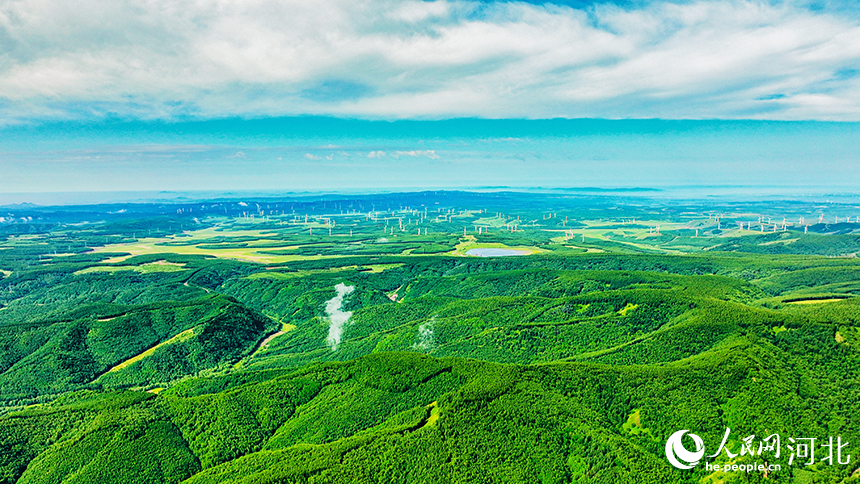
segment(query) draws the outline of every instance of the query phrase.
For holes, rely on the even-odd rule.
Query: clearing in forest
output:
[[[107,373],[109,373],[121,370],[155,353],[155,351],[164,346],[184,341],[194,336],[195,332],[194,327],[181,332],[171,338],[148,349],[143,352],[120,363],[109,369]]]

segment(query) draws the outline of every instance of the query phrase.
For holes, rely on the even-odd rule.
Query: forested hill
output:
[[[115,216],[96,222],[16,222],[0,239],[0,482],[5,483],[562,482],[860,482],[860,428],[860,259],[830,256],[854,248],[857,236],[849,232],[808,234],[795,230],[720,235],[724,221],[707,223],[699,233],[653,229],[624,215],[619,221],[567,220],[555,213],[486,214],[485,210],[437,209],[437,214],[406,208],[395,214],[266,214],[258,204],[256,212],[195,219],[187,213]],[[667,437],[684,428],[700,436],[711,453],[730,427],[729,448],[738,450],[744,436],[841,437],[854,457],[848,465],[790,465],[784,450],[778,472],[727,473],[671,467],[664,455]],[[473,249],[489,249],[527,256],[471,257]],[[756,458],[745,455],[715,463],[752,463]],[[570,238],[568,224],[583,231]]]
[[[137,391],[80,392],[46,405],[11,414],[3,419],[3,475],[8,482],[34,483],[49,482],[244,482],[643,482],[697,482],[709,478],[704,469],[683,472],[668,465],[662,455],[666,436],[679,428],[693,428],[707,443],[719,442],[727,425],[740,435],[768,432],[810,436],[836,433],[853,442],[858,402],[844,375],[856,367],[856,346],[833,345],[831,330],[810,324],[779,337],[738,336],[700,355],[660,366],[620,366],[574,363],[557,363],[535,366],[507,365],[460,358],[435,358],[414,353],[381,352],[344,363],[315,364],[301,370],[242,371],[219,377],[192,379],[156,394]],[[793,482],[812,477],[838,481],[849,477],[853,465],[793,469],[782,459],[786,472],[753,482]],[[732,462],[751,462],[748,456]]]

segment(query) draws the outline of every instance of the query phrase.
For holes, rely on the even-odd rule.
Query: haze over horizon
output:
[[[143,4],[94,0],[67,5],[36,0],[0,4],[0,193],[234,190],[351,190],[460,188],[482,186],[543,186],[650,187],[704,185],[819,187],[847,190],[860,183],[855,167],[860,146],[860,10],[853,2],[789,0],[448,1],[306,2],[262,0],[235,3],[156,1]]]

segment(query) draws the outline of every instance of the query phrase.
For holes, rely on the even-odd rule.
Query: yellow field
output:
[[[825,303],[842,301],[848,298],[830,298],[828,299],[811,299],[795,301],[788,302],[787,304],[812,304]]]
[[[649,233],[648,229],[636,228],[625,229],[609,228],[618,222],[611,222],[581,221],[587,226],[572,229],[574,236],[568,240],[572,242],[581,242],[583,234],[588,244],[588,239],[604,241],[627,245],[641,249],[661,251],[668,254],[683,254],[684,252],[680,250],[660,247],[656,245],[631,241],[630,236],[639,241],[646,241],[651,238],[659,235],[655,233]],[[644,224],[653,226],[660,225],[663,231],[675,230],[681,228],[684,224],[673,224],[649,221],[637,221],[637,224]],[[543,231],[549,232],[566,233],[564,229],[543,229]],[[552,238],[554,242],[565,243],[565,237],[561,236]],[[590,252],[604,252],[603,250],[572,246],[572,248],[583,248]]]
[[[96,266],[81,270],[74,273],[76,275],[100,272],[133,271],[143,273],[168,272],[176,272],[183,271],[185,264],[172,263],[162,260],[136,266]]]
[[[301,245],[284,238],[275,238],[273,231],[247,230],[235,230],[225,227],[217,227],[184,232],[182,236],[176,236],[143,238],[129,243],[113,244],[93,249],[93,253],[127,253],[131,255],[113,257],[102,262],[109,264],[121,263],[134,256],[165,254],[192,255],[199,255],[253,262],[270,265],[284,264],[289,262],[347,257],[354,256],[349,254],[315,255],[283,254],[267,254],[262,252],[273,249],[280,250],[298,249]],[[216,237],[232,238],[239,237],[252,237],[257,240],[245,241],[246,247],[229,247],[230,241],[224,242],[225,248],[219,248],[219,243],[211,240]],[[387,269],[383,265],[370,266],[372,271],[377,272]],[[408,249],[400,255],[424,256],[426,254],[414,254]],[[191,245],[164,245],[162,244],[182,242]],[[524,248],[533,252],[541,251],[536,248]],[[344,234],[334,234],[332,238],[338,237],[343,238]],[[334,243],[343,243],[341,239]]]
[[[164,346],[186,340],[194,336],[195,332],[195,328],[192,328],[179,333],[173,337],[129,359],[124,361],[108,370],[109,373],[121,370],[153,354],[158,349]]]
[[[184,232],[186,236],[182,237],[143,238],[131,243],[119,244],[113,244],[93,249],[95,253],[116,252],[126,252],[131,256],[122,256],[109,259],[103,262],[110,263],[121,262],[132,256],[162,254],[207,255],[223,258],[235,259],[265,263],[275,263],[314,258],[305,256],[282,256],[259,254],[256,250],[260,248],[271,248],[271,244],[282,244],[284,241],[268,238],[272,232],[253,230],[217,230],[221,227],[211,227],[206,229]],[[168,242],[199,242],[205,244],[207,240],[217,237],[254,237],[258,240],[252,242],[252,246],[244,248],[229,248],[221,249],[211,248],[203,249],[195,245],[165,246],[156,244]]]
[[[435,401],[430,404],[431,412],[424,426],[431,426],[436,423],[440,416],[440,411],[436,401]]]
[[[172,240],[171,239],[142,239],[134,243],[122,244],[114,244],[97,248],[93,251],[97,253],[108,252],[127,252],[132,256],[160,254],[207,255],[220,258],[241,260],[266,264],[277,264],[299,260],[319,260],[322,256],[280,255],[262,254],[256,251],[261,247],[252,247],[227,249],[203,248],[196,246],[159,246],[154,244]],[[131,256],[113,259],[120,262]],[[326,256],[332,258],[345,256]]]
[[[378,264],[358,266],[356,265],[334,267],[326,269],[303,270],[288,272],[260,272],[251,274],[245,277],[245,279],[264,279],[283,280],[317,274],[335,272],[356,270],[360,267],[364,269],[370,269],[370,273],[380,273],[386,270],[403,266],[403,263],[393,263],[391,264]]]

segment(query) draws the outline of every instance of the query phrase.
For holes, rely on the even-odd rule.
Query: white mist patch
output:
[[[334,287],[337,292],[337,296],[326,302],[325,310],[327,314],[330,323],[327,343],[331,346],[333,351],[337,351],[337,347],[340,342],[344,326],[352,315],[352,311],[342,311],[343,302],[345,297],[354,291],[355,287],[347,285],[343,283],[339,283]]]
[[[417,341],[413,346],[414,349],[427,350],[434,346],[434,335],[435,315],[432,319],[420,325],[418,329]]]

